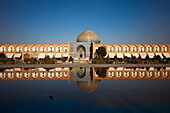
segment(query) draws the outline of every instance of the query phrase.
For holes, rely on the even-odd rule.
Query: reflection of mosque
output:
[[[93,80],[93,69],[91,68],[81,67],[79,68],[73,68],[70,72],[70,79],[71,81],[75,81],[77,82],[77,86],[83,91],[87,93],[91,93],[92,92],[98,87],[100,80]]]
[[[170,79],[169,72],[170,74],[170,69],[169,67],[163,68],[156,68],[152,67],[148,68],[130,68],[120,67],[114,68],[112,67],[108,68],[105,75],[107,75],[104,77],[102,76],[97,73],[96,72],[94,68],[89,68],[81,67],[79,68],[46,68],[48,69],[40,68],[22,68],[4,69],[0,69],[0,80],[68,80],[68,82],[73,81],[71,82],[76,82],[78,87],[83,91],[87,93],[91,93],[92,92],[98,87],[100,80],[109,79]]]

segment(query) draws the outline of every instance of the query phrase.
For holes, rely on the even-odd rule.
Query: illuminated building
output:
[[[12,58],[17,59],[23,61],[25,57],[26,58],[30,58],[32,57],[38,60],[43,58],[44,60],[45,56],[49,55],[50,58],[55,58],[59,59],[63,57],[67,59],[71,56],[76,60],[74,61],[79,61],[83,60],[87,61],[93,58],[95,58],[94,57],[96,53],[96,49],[101,46],[106,48],[107,54],[106,56],[109,56],[109,58],[114,58],[114,56],[117,56],[117,58],[124,58],[124,56],[131,58],[134,56],[138,59],[139,55],[144,59],[147,54],[152,59],[155,55],[159,55],[162,59],[164,55],[166,58],[170,58],[170,51],[169,53],[170,44],[100,44],[100,42],[98,36],[93,32],[89,30],[86,30],[79,34],[77,38],[77,42],[69,42],[66,44],[0,44],[0,53],[4,53],[5,54],[7,58]]]

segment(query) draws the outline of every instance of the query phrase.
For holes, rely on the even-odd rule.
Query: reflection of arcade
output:
[[[13,69],[5,69],[1,71],[3,72],[0,72],[0,79],[3,80],[68,80],[69,82],[70,78],[69,79],[70,72],[69,68],[54,68],[50,69],[38,68],[15,68]]]
[[[109,79],[170,79],[169,72],[170,74],[170,69],[169,67],[163,68],[152,68],[154,67],[148,68],[127,68],[121,67],[115,68],[109,67],[111,68],[105,68],[106,70],[103,71],[104,67],[102,70],[96,73],[96,71],[94,71],[98,69],[81,67],[79,68],[46,68],[48,69],[40,68],[31,68],[33,69],[28,68],[24,68],[4,69],[0,69],[0,80],[68,80],[68,82],[72,81],[76,82],[78,87],[83,91],[87,93],[91,93],[92,92],[98,87],[100,80]],[[97,75],[100,74],[102,75]]]
[[[83,91],[87,93],[91,93],[92,92],[98,87],[100,80],[93,81],[93,73],[92,68],[85,68],[79,67],[81,68],[72,68],[74,69],[66,68],[45,68],[47,69],[41,68],[23,68],[5,69],[1,69],[0,76],[0,80],[64,80],[73,81],[77,82],[77,86]]]
[[[170,79],[170,75],[169,77],[170,71],[170,67],[162,68],[156,68],[152,67],[148,68],[131,68],[119,67],[115,68],[111,67],[108,70],[107,68],[106,74],[103,78],[103,75],[98,75],[95,70],[97,69],[93,69],[93,80],[108,79]]]

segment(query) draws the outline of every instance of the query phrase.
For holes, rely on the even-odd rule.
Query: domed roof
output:
[[[77,81],[77,86],[83,91],[87,93],[91,93],[92,92],[98,87],[99,83],[99,81],[91,82],[87,82]]]
[[[82,32],[82,34],[81,32],[77,38],[77,42],[92,42],[99,43],[100,42],[98,36],[93,32],[89,30],[86,30]]]

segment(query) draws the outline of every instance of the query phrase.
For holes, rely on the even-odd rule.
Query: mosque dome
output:
[[[94,91],[98,86],[100,81],[90,82],[77,81],[77,86],[83,91],[89,94],[90,93]]]
[[[89,30],[86,30],[82,32],[82,34],[81,32],[77,38],[77,42],[91,42],[100,43],[98,36],[93,32]]]

